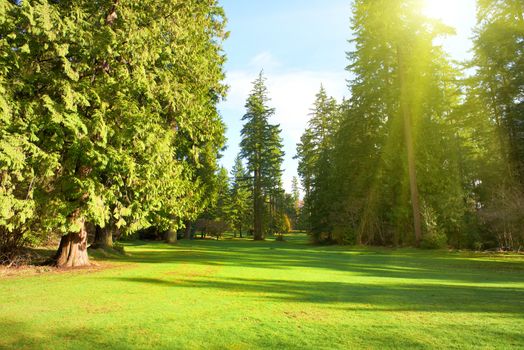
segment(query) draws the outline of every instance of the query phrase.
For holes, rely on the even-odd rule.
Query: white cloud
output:
[[[282,134],[286,155],[284,165],[285,170],[284,183],[286,190],[290,190],[292,177],[296,175],[297,161],[292,159],[296,153],[296,145],[299,141],[310,117],[310,110],[321,84],[325,87],[327,93],[340,101],[347,93],[346,80],[347,76],[345,71],[280,70],[273,67],[265,71],[266,82],[271,100],[269,105],[275,108],[276,112],[271,122],[281,124]],[[226,81],[230,88],[227,101],[223,102],[220,107],[223,116],[228,128],[228,149],[224,157],[223,164],[230,169],[233,160],[238,151],[238,144],[240,139],[241,119],[245,112],[245,102],[252,88],[252,81],[256,79],[259,69],[252,64],[248,69],[231,71],[227,75]],[[277,62],[270,53],[262,53],[253,58],[252,62],[261,62],[265,60]]]
[[[258,54],[250,60],[249,66],[253,69],[258,71],[265,70],[272,70],[278,68],[281,64],[269,51],[265,51]]]

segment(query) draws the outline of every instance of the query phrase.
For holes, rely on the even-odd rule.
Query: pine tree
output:
[[[499,247],[511,248],[520,245],[524,240],[521,228],[524,208],[524,101],[522,90],[524,83],[524,48],[522,44],[524,37],[524,5],[521,1],[511,0],[478,0],[477,25],[474,38],[474,56],[468,67],[475,67],[475,74],[468,80],[469,86],[467,98],[463,112],[468,117],[467,124],[469,132],[476,141],[475,147],[469,147],[469,152],[473,155],[468,163],[469,181],[477,206],[482,207],[480,218],[481,223],[487,224],[488,230],[483,230],[483,237],[479,240],[487,243],[498,242]]]
[[[460,179],[456,157],[455,138],[449,117],[453,106],[457,104],[456,71],[449,64],[441,48],[433,44],[436,37],[450,33],[450,29],[422,15],[421,2],[413,0],[375,1],[361,0],[355,2],[353,15],[354,49],[349,55],[350,63],[348,68],[355,77],[351,83],[351,97],[337,137],[335,155],[337,182],[340,186],[340,200],[334,201],[343,203],[337,216],[341,222],[350,223],[345,235],[358,243],[421,243],[423,232],[441,237],[442,231],[454,229],[452,223],[463,214],[464,195],[460,190]],[[412,231],[413,236],[407,238],[404,233]]]
[[[300,198],[300,192],[299,181],[298,179],[295,175],[292,179],[292,190],[291,195],[292,207],[293,209],[291,215],[289,215],[291,219],[293,229],[297,229],[299,225],[299,219],[301,207]]]
[[[340,119],[340,111],[335,99],[328,97],[322,85],[316,97],[307,129],[302,138],[302,143],[298,145],[299,170],[304,186],[309,188],[306,192],[304,207],[308,208],[310,229],[317,241],[320,237],[324,232],[331,236],[332,229],[332,202],[334,188],[333,183],[333,174],[334,166],[333,162],[334,142],[334,136],[338,131]],[[328,240],[333,239],[328,236]]]
[[[249,175],[244,168],[241,157],[237,156],[235,163],[231,171],[232,182],[231,187],[231,218],[233,227],[238,233],[241,239],[243,236],[243,230],[246,230],[252,223],[252,198],[250,188]]]
[[[247,161],[247,165],[253,179],[253,204],[254,226],[254,240],[264,240],[264,232],[268,229],[267,222],[264,218],[272,215],[274,211],[272,199],[281,187],[281,166],[284,153],[282,149],[282,141],[279,126],[270,124],[269,119],[275,112],[273,108],[268,107],[269,98],[262,71],[253,84],[253,89],[246,103],[246,113],[242,119],[245,123],[241,132],[242,140],[240,145],[242,158]],[[266,197],[269,201],[270,206],[266,208]]]

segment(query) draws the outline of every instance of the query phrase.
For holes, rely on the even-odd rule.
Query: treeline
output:
[[[81,266],[89,263],[87,252],[87,226],[94,226],[98,245],[110,244],[113,234],[128,234],[151,227],[170,232],[168,240],[176,240],[176,232],[186,222],[196,220],[209,205],[216,191],[217,156],[224,143],[224,126],[217,112],[217,103],[225,94],[222,43],[226,36],[224,12],[216,0],[123,1],[115,0],[52,1],[48,0],[0,1],[0,261],[13,260],[20,248],[54,235],[63,237],[54,262],[60,266]]]
[[[298,147],[299,171],[305,193],[304,211],[307,217],[307,224],[315,240],[352,244],[405,245],[483,249],[497,248],[520,249],[524,244],[524,3],[512,0],[478,0],[478,22],[474,32],[472,61],[459,65],[453,63],[437,42],[440,37],[453,34],[453,29],[423,15],[421,10],[422,2],[415,0],[354,0],[352,21],[353,49],[348,55],[350,78],[350,99],[337,103],[322,88],[316,98],[311,119]]]

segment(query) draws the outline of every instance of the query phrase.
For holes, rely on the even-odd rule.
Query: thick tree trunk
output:
[[[167,233],[166,242],[169,244],[173,244],[177,243],[177,231],[173,229],[170,229]]]
[[[60,245],[55,257],[55,263],[57,267],[65,268],[68,267],[82,267],[90,265],[87,249],[87,231],[85,227],[85,223],[82,219],[80,231],[76,232],[72,232],[67,235],[62,237],[61,240]]]
[[[97,225],[96,228],[95,235],[95,239],[93,243],[90,247],[90,248],[97,249],[112,249],[113,247],[113,230],[109,225],[103,228],[102,228]]]

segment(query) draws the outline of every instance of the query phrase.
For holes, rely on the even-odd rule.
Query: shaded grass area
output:
[[[100,262],[111,267],[91,272],[69,272],[29,277],[0,278],[0,348],[27,349],[133,349],[156,348],[189,349],[241,349],[264,348],[280,349],[435,348],[485,348],[516,349],[524,347],[524,257],[517,255],[495,255],[409,250],[321,247],[309,245],[303,234],[287,236],[287,242],[256,242],[241,240],[206,241],[182,241],[176,247],[158,243],[135,242],[127,243],[127,256],[97,256]]]

